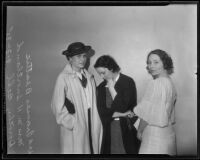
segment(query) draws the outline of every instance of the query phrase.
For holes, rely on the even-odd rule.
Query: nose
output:
[[[85,62],[86,61],[86,57],[85,56],[81,56],[80,60],[81,62]]]
[[[155,66],[151,63],[151,64],[148,65],[148,68],[151,69]]]

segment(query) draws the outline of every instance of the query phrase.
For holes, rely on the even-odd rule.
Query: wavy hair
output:
[[[116,61],[115,62],[114,58],[108,55],[104,55],[100,57],[99,57],[94,65],[94,68],[102,67],[106,68],[114,73],[117,72],[121,71],[120,70],[120,68]]]
[[[168,53],[160,49],[157,49],[152,51],[148,54],[146,63],[148,64],[148,60],[150,55],[154,54],[158,55],[163,63],[163,66],[165,70],[166,70],[169,75],[172,75],[170,74],[174,73],[174,68],[172,59]],[[146,68],[149,73],[149,70],[148,65]]]

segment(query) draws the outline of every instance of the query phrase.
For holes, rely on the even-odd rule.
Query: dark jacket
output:
[[[103,136],[101,152],[103,154],[110,154],[110,146],[111,140],[110,125],[112,120],[113,120],[112,116],[114,112],[125,112],[129,110],[133,110],[133,107],[136,106],[137,102],[137,96],[135,83],[133,79],[123,74],[120,74],[120,76],[118,80],[115,85],[115,89],[117,93],[117,94],[113,101],[111,105],[111,108],[107,108],[106,105],[106,90],[105,86],[107,81],[103,81],[97,88],[97,105],[100,116],[103,126]],[[127,118],[123,117],[121,118],[120,119],[120,123],[122,134],[123,143],[127,154],[136,154],[138,153],[139,145],[140,142],[137,138],[137,130],[133,127],[129,130],[128,123]],[[132,121],[132,125],[137,120],[137,116],[130,120]]]

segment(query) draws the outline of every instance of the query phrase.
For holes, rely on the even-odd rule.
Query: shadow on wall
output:
[[[197,122],[195,113],[197,113],[195,107],[190,107],[193,105],[194,99],[186,98],[179,98],[177,105],[176,112],[179,111],[179,114],[176,114],[176,122],[175,126],[177,145],[177,154],[181,156],[184,155],[197,155]],[[184,108],[182,107],[183,105],[187,106],[189,106]],[[189,112],[190,114],[190,116],[186,116],[188,115]]]

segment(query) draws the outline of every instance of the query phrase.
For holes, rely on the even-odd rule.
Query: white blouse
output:
[[[149,83],[143,98],[141,102],[134,108],[134,113],[140,118],[141,118],[146,121],[149,125],[161,127],[166,127],[170,125],[175,123],[175,108],[174,108],[177,96],[175,88],[170,78],[162,77],[153,80]]]

